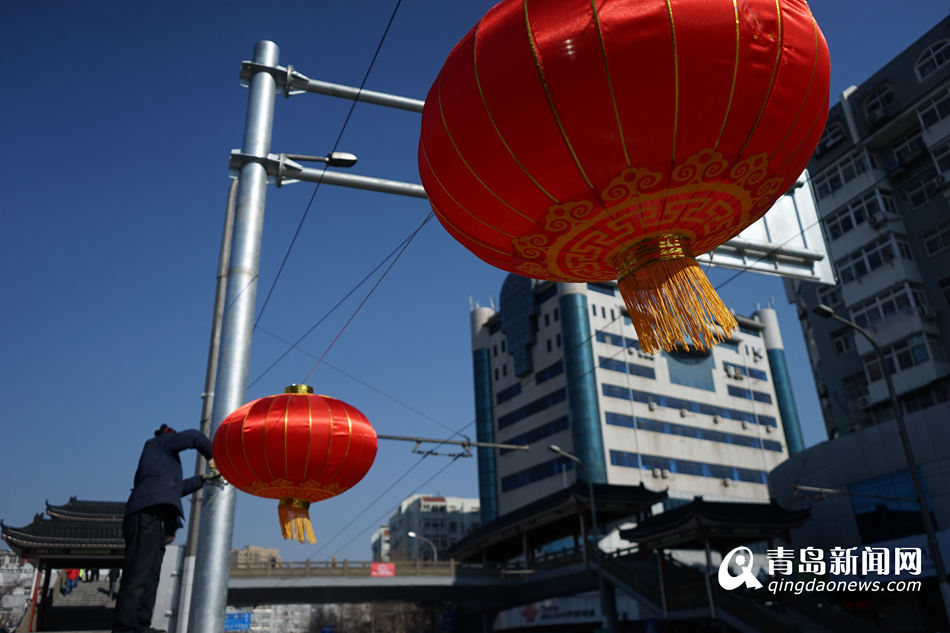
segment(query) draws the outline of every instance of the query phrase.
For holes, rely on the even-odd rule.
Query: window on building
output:
[[[942,144],[934,149],[932,153],[939,170],[942,172],[950,171],[950,142]]]
[[[910,135],[899,142],[893,147],[894,156],[896,160],[902,162],[919,152],[926,149],[926,147],[920,132],[915,132]]]
[[[824,220],[828,234],[832,240],[839,238],[856,227],[868,221],[876,224],[881,218],[896,215],[897,211],[892,197],[885,191],[878,189],[873,189],[857,197],[841,208],[828,215]]]
[[[500,429],[515,423],[534,414],[544,410],[566,399],[566,389],[560,388],[525,405],[518,409],[498,418],[498,428]]]
[[[950,306],[950,277],[946,277],[938,281],[938,288],[941,294],[946,305]]]
[[[881,236],[846,256],[835,261],[841,283],[846,283],[864,276],[888,262],[898,258],[911,259],[910,247],[905,236],[892,233]]]
[[[864,110],[868,123],[873,125],[885,119],[893,110],[896,103],[896,98],[893,91],[889,85],[885,84],[878,87],[867,96],[864,101]]]
[[[914,67],[918,80],[922,81],[930,76],[946,63],[950,57],[950,41],[943,40],[936,43],[930,47],[919,56]]]
[[[569,420],[568,416],[563,416],[550,422],[546,423],[520,435],[508,439],[503,443],[515,445],[530,445],[539,440],[552,435],[569,428]],[[512,449],[501,449],[499,454],[503,455],[511,452]]]
[[[517,383],[499,392],[496,397],[496,403],[500,404],[521,394],[521,383]]]
[[[553,344],[551,339],[549,337],[546,341],[546,348],[547,352],[551,352],[553,348]]]
[[[547,327],[550,325],[550,314],[546,313],[545,315],[544,313],[544,326]]]
[[[942,190],[942,176],[932,172],[930,174],[918,180],[913,184],[908,186],[905,191],[905,195],[912,206],[916,208],[921,206],[930,200],[938,198]]]
[[[831,335],[832,344],[835,350],[836,354],[843,354],[853,349],[854,347],[854,330],[848,326],[835,331]]]
[[[950,248],[950,220],[949,220],[936,225],[929,230],[924,232],[925,236],[923,240],[924,249],[928,256],[932,256],[949,248]]]
[[[859,532],[863,543],[874,543],[923,533],[923,523],[920,510],[909,469],[852,483],[848,486]],[[930,502],[925,489],[925,498],[930,511]]]
[[[560,458],[556,458],[537,465],[509,475],[502,478],[502,491],[504,492],[533,483],[533,482],[560,474],[561,472],[573,470],[573,462]]]
[[[886,372],[892,374],[932,360],[943,361],[945,357],[942,346],[935,336],[928,334],[917,334],[909,337],[885,349],[883,353]],[[865,366],[869,381],[873,382],[882,378],[881,369],[876,354],[870,354],[864,358]]]
[[[676,349],[670,352],[662,352],[668,359],[669,378],[671,383],[714,392],[715,388],[713,373],[715,366],[715,361],[709,350],[702,351],[693,349],[687,350]]]
[[[818,289],[817,294],[819,302],[830,307],[834,307],[839,305],[843,305],[843,298],[841,294],[840,287],[836,286],[824,286]]]
[[[655,379],[655,371],[652,367],[631,363],[626,363],[619,359],[599,356],[599,368],[620,372],[652,379]]]
[[[928,128],[950,115],[950,88],[943,88],[933,96],[923,101],[917,108],[917,115],[922,127]]]
[[[605,412],[605,420],[607,424],[646,431],[687,437],[752,448],[764,448],[768,450],[781,451],[783,447],[777,442],[772,442],[767,446],[756,437],[702,428],[645,418],[610,412]]]
[[[560,348],[562,345],[562,340],[561,335],[559,332],[555,337],[556,347]]]
[[[851,309],[851,314],[853,321],[862,327],[868,327],[909,309],[926,305],[925,296],[921,285],[907,282],[902,282],[883,291],[875,296],[855,305]]]
[[[819,198],[827,197],[861,174],[865,173],[870,167],[877,167],[876,161],[862,148],[841,159],[829,167],[819,176],[813,180],[814,189]]]
[[[563,373],[564,367],[562,360],[559,360],[543,369],[538,371],[535,375],[535,384],[539,385],[554,377]]]
[[[828,123],[816,149],[816,153],[820,154],[829,149],[845,138],[844,129],[841,123],[837,121],[833,121]]]
[[[599,282],[588,282],[587,287],[591,290],[603,294],[610,296],[615,296],[616,287],[612,284]]]

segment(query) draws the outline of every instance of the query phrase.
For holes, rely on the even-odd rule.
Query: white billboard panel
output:
[[[731,240],[710,252],[696,258],[700,263],[725,268],[763,273],[830,284],[836,283],[826,243],[822,232],[817,208],[806,169],[791,189],[779,198],[765,216]]]

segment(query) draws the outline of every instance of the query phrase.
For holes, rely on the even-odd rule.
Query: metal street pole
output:
[[[606,593],[605,581],[601,564],[601,554],[597,540],[599,530],[596,513],[596,508],[592,480],[586,465],[579,457],[565,451],[558,446],[551,444],[549,450],[576,463],[583,468],[588,487],[589,502],[592,520],[592,530],[594,537],[592,541],[593,549],[593,556],[597,570],[598,583],[601,603],[603,622],[608,631],[612,633],[615,629],[613,616],[607,612],[609,604],[613,604],[612,600],[608,601]]]
[[[891,376],[886,367],[884,354],[877,342],[868,331],[855,323],[839,315],[827,305],[820,304],[812,310],[816,315],[826,318],[831,318],[859,332],[871,345],[877,357],[881,373],[884,378],[908,467],[913,484],[929,549],[934,559],[935,572],[940,590],[945,616],[950,623],[950,588],[942,556],[928,507],[922,483],[918,471],[918,465],[912,448],[902,410]]]
[[[235,179],[231,181],[228,191],[219,257],[213,315],[204,389],[202,393],[202,407],[199,428],[206,435],[210,434],[211,420],[220,346],[221,330],[226,296],[228,267],[232,242],[237,190],[239,181]],[[198,490],[193,496],[183,563],[175,630],[179,632],[185,632],[189,619],[189,613],[193,583],[194,564],[200,521],[203,490]],[[203,456],[198,454],[195,467],[195,476],[204,473],[207,467],[207,463]]]
[[[249,366],[267,182],[266,168],[259,162],[247,161],[240,170],[236,215],[228,276],[224,317],[221,332],[221,346],[210,430],[212,435],[225,417],[244,403]],[[188,632],[193,633],[218,633],[223,630],[228,584],[235,501],[235,487],[206,485],[203,491],[203,515],[200,525]],[[247,115],[242,150],[245,155],[266,157],[270,150],[274,108],[277,83],[271,74],[259,70],[250,79]],[[254,46],[254,62],[263,66],[277,66],[280,50],[274,42],[261,41]]]

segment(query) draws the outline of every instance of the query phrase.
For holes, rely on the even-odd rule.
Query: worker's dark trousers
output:
[[[147,631],[150,627],[160,575],[161,565],[165,549],[166,533],[163,524],[163,513],[161,509],[151,507],[131,514],[125,517],[123,523],[123,534],[125,541],[125,559],[115,611],[114,632],[123,633]]]

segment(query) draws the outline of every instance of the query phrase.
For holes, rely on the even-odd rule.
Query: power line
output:
[[[409,237],[392,261],[352,314],[305,377],[302,382],[306,382],[323,359],[337,341],[371,296],[388,274],[399,258],[405,251],[422,228],[434,217],[434,213],[430,211],[422,222]]]
[[[410,241],[417,231],[414,231],[401,242],[352,288],[302,335],[293,344],[266,330],[257,325],[256,329],[266,333],[288,345],[287,349],[253,380],[249,383],[248,387],[252,386],[260,380],[282,360],[287,356],[292,349],[301,349],[297,346],[335,311],[362,285]]]
[[[459,459],[460,456],[456,456],[444,466],[422,483],[417,486],[410,494],[414,494],[439,476]],[[364,535],[366,530],[372,527],[359,531],[355,532],[353,536],[346,542],[341,545],[337,548],[338,552],[347,546],[359,537]],[[373,524],[377,524],[396,508],[400,505],[401,501],[395,505],[390,507],[383,513],[373,521]],[[343,531],[341,529],[334,538]],[[314,556],[320,551],[317,551]]]
[[[337,137],[330,150],[329,155],[336,151],[357,103],[372,70],[401,4],[402,0],[397,1],[388,22],[382,34],[355,96],[349,108]],[[254,324],[256,328],[261,319],[303,226],[307,218],[322,182],[317,182],[307,204],[273,281],[266,295]],[[326,171],[327,165],[323,164],[322,170]]]

